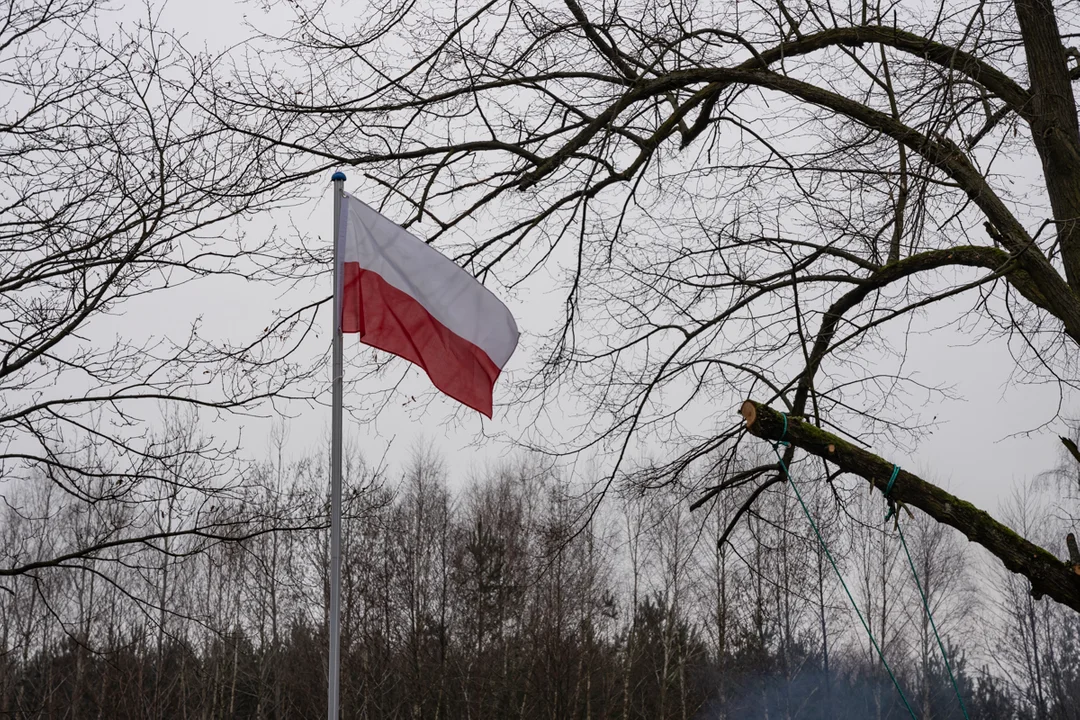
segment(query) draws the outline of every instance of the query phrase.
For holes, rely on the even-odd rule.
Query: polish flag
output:
[[[442,254],[351,195],[343,193],[339,218],[340,297],[342,301],[341,332],[359,333],[361,342],[399,356],[423,368],[438,390],[491,418],[494,384],[516,347],[519,333],[511,312],[484,286]]]

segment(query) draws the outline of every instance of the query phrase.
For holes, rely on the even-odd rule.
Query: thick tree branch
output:
[[[998,557],[1009,570],[1027,577],[1036,596],[1046,595],[1080,613],[1080,579],[1067,564],[997,521],[984,511],[905,470],[900,470],[889,497],[893,500],[918,508],[939,522],[956,528],[970,540],[981,545]],[[763,404],[747,399],[740,408],[748,431],[755,436],[772,441],[784,440],[793,446],[831,462],[844,471],[862,477],[884,493],[893,469],[893,464],[834,435],[793,417],[788,417],[786,433],[783,415]]]
[[[1080,345],[1080,298],[1033,242],[1026,230],[960,148],[946,139],[935,140],[884,113],[857,101],[797,79],[768,71],[716,68],[701,68],[673,72],[649,82],[636,85],[625,93],[563,147],[538,165],[536,169],[521,178],[520,187],[529,188],[587,144],[627,108],[650,97],[703,83],[708,84],[682,105],[683,114],[712,92],[714,87],[741,84],[775,90],[850,118],[907,146],[957,183],[960,188],[987,217],[992,238],[1013,257],[1026,274],[1026,286],[1037,289],[1039,304],[1061,320],[1071,338]],[[663,138],[660,130],[651,140],[650,148],[657,147]],[[669,123],[665,137],[673,130],[673,123]]]
[[[783,59],[810,54],[831,47],[849,47],[875,43],[917,56],[965,75],[985,87],[1028,121],[1033,120],[1027,107],[1030,99],[1029,93],[1008,76],[964,51],[894,28],[877,26],[832,29],[805,36],[795,41],[782,43],[761,52],[754,51],[753,57],[731,68],[714,68],[718,74],[731,73],[733,77],[710,80],[710,84],[683,104],[681,114],[685,115],[694,106],[703,102],[706,110],[683,136],[683,146],[689,144],[707,125],[711,107],[720,93],[742,80],[735,77],[740,72],[765,70]],[[612,119],[634,102],[650,95],[649,82],[639,82],[559,151],[523,178],[521,184],[522,189],[530,187],[586,144],[593,135],[610,125]],[[659,83],[679,73],[658,76],[655,82]],[[676,87],[666,87],[662,92],[667,96]]]
[[[1038,286],[1025,271],[1020,269],[1007,253],[997,248],[978,246],[961,246],[954,248],[927,251],[881,267],[858,285],[837,299],[825,313],[797,389],[793,405],[797,412],[803,412],[819,366],[831,349],[838,325],[844,314],[865,300],[871,293],[910,276],[948,266],[982,267],[1001,273],[1022,295],[1036,306],[1052,312]]]
[[[1060,440],[1069,452],[1072,457],[1080,464],[1080,448],[1078,448],[1075,442],[1069,438],[1063,436],[1059,436]]]

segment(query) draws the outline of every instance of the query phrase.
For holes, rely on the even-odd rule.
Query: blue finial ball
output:
[[[332,175],[331,180],[334,181],[346,181],[346,176],[342,171],[337,171]]]

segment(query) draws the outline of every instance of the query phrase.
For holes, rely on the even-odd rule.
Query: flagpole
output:
[[[340,226],[339,218],[343,194],[343,186],[346,176],[341,171],[333,173],[333,256],[334,260],[333,279],[334,285],[333,304],[332,396],[331,479],[330,591],[329,628],[328,700],[328,720],[340,720],[339,692],[340,672],[340,604],[341,556],[342,455],[343,358],[343,339],[341,329],[342,304],[341,291],[341,264],[339,255],[341,251]]]

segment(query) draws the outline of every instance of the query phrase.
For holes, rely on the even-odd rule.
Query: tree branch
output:
[[[1067,564],[997,521],[985,512],[909,472],[900,470],[891,491],[890,499],[918,508],[939,522],[956,528],[970,540],[983,546],[1002,561],[1006,568],[1029,579],[1035,597],[1046,595],[1080,613],[1080,579]],[[758,402],[746,400],[740,411],[746,422],[747,431],[756,436],[771,441],[783,440],[811,454],[824,458],[846,472],[862,477],[884,493],[893,470],[893,464],[834,435],[794,417],[787,417],[786,433],[782,414]]]

